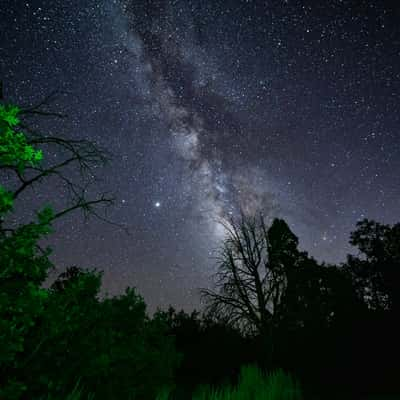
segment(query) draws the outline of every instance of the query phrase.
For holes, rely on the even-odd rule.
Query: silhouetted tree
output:
[[[351,233],[350,243],[358,248],[361,253],[357,256],[348,256],[347,267],[353,278],[357,286],[358,293],[367,303],[373,309],[390,310],[396,313],[400,313],[400,224],[396,224],[392,226],[380,223],[370,220],[365,219],[357,223],[357,229]]]
[[[60,274],[50,287],[54,291],[60,292],[64,291],[71,285],[75,282],[78,281],[84,272],[82,268],[76,266],[72,266],[67,268],[64,272]]]
[[[201,289],[202,298],[206,298],[206,312],[211,316],[218,318],[231,325],[239,327],[245,333],[256,333],[265,334],[272,326],[276,326],[282,317],[285,302],[289,297],[295,270],[308,256],[297,249],[298,240],[283,220],[275,219],[268,230],[263,218],[248,218],[243,216],[239,222],[232,220],[226,225],[227,237],[221,249],[219,260],[219,270],[217,274],[217,286],[220,290],[219,294],[207,289]]]
[[[365,219],[358,222],[355,231],[351,233],[350,243],[359,249],[359,255],[349,255],[344,269],[348,272],[352,279],[355,291],[360,299],[368,308],[367,312],[364,312],[358,328],[352,336],[352,346],[356,353],[355,359],[358,363],[352,370],[358,372],[358,382],[367,382],[370,389],[383,393],[397,391],[398,360],[400,356],[400,346],[399,342],[400,332],[398,321],[400,313],[400,224],[390,225],[377,222],[372,220]]]
[[[175,399],[187,399],[192,397],[192,393],[196,386],[207,383],[215,385],[227,382],[233,382],[239,370],[240,366],[249,361],[253,361],[249,346],[249,342],[241,336],[240,332],[218,321],[210,319],[205,316],[199,317],[199,313],[195,310],[189,315],[182,310],[177,313],[172,306],[166,311],[158,310],[156,314],[166,322],[169,327],[168,333],[175,338],[177,351],[183,355],[182,363],[176,371],[176,388],[173,393]]]

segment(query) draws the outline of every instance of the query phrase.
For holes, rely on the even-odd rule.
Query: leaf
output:
[[[9,106],[8,110],[6,106],[4,106],[0,106],[0,118],[7,122],[10,126],[14,126],[18,125],[20,121],[17,115],[20,111],[20,109],[16,106]]]
[[[54,216],[54,213],[51,207],[50,206],[46,206],[45,208],[37,213],[38,219],[40,223],[41,224],[46,225],[50,223]]]

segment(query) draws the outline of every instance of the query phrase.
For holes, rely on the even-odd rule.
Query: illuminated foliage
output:
[[[37,245],[38,241],[50,232],[50,224],[53,214],[52,209],[47,207],[37,213],[37,221],[22,225],[11,231],[3,228],[3,217],[13,209],[13,193],[0,185],[0,336],[0,398],[13,399],[18,399],[27,387],[15,377],[15,373],[23,362],[26,338],[30,333],[37,319],[43,312],[46,299],[48,295],[47,291],[39,287],[46,277],[48,269],[52,267],[48,257],[50,249],[41,250]],[[17,130],[19,122],[18,116],[19,108],[14,106],[8,106],[0,105],[0,167],[4,169],[10,166],[16,166],[20,174],[27,165],[36,165],[42,158],[42,153],[28,144],[25,135]]]

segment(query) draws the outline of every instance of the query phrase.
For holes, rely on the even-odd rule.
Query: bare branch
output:
[[[54,163],[47,159],[42,164],[31,166],[26,166],[22,173],[16,165],[1,165],[0,170],[11,171],[19,184],[12,194],[15,201],[28,187],[34,188],[47,177],[54,176],[67,188],[70,199],[70,206],[56,213],[53,219],[57,219],[79,208],[83,211],[85,219],[92,215],[101,220],[119,227],[129,234],[128,230],[124,225],[109,221],[97,212],[96,207],[100,204],[107,207],[114,204],[115,198],[102,194],[99,199],[87,200],[86,195],[89,184],[95,180],[95,168],[107,164],[111,156],[109,152],[99,147],[91,141],[83,139],[69,139],[59,136],[46,135],[31,129],[26,123],[22,122],[18,125],[22,130],[26,131],[27,143],[36,148],[40,148],[44,146],[52,146],[57,155],[63,158]],[[32,114],[61,118],[65,118],[65,114],[50,111],[45,108],[51,104],[58,92],[56,89],[39,102],[20,111],[21,116]],[[81,176],[90,182],[75,183],[68,173],[68,167],[76,165]],[[1,232],[7,232],[9,228],[1,228]]]
[[[48,106],[54,99],[56,95],[60,93],[58,90],[54,90],[48,95],[38,103],[30,107],[21,109],[20,113],[21,115],[34,114],[44,116],[48,116],[61,118],[65,118],[68,116],[62,113],[46,111],[41,108],[44,106]]]
[[[56,213],[52,219],[53,220],[54,220],[72,211],[77,209],[81,209],[84,211],[86,219],[88,214],[93,214],[93,205],[101,203],[112,204],[114,203],[115,199],[113,198],[107,198],[102,195],[100,199],[93,200],[89,201],[84,200],[83,198],[79,200],[76,204],[57,213]]]
[[[51,174],[57,173],[57,171],[56,170],[65,166],[76,160],[76,158],[72,157],[50,168],[46,169],[31,168],[42,172],[32,178],[27,180],[20,174],[19,173],[19,178],[21,179],[23,183],[13,194],[13,198],[16,199],[20,193],[35,182],[40,181],[42,178]]]

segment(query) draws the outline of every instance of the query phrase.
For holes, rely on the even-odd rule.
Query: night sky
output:
[[[73,0],[21,1],[2,0],[0,10],[0,76],[4,81],[6,99],[23,106],[35,103],[57,88],[60,92],[51,109],[69,114],[65,121],[39,121],[42,131],[74,138],[88,138],[113,153],[112,164],[98,170],[94,194],[109,190],[117,197],[116,205],[109,210],[108,219],[129,227],[130,233],[94,218],[85,223],[79,211],[55,223],[55,232],[49,239],[58,273],[70,265],[104,270],[103,293],[121,294],[126,286],[136,286],[151,311],[170,304],[188,311],[201,308],[197,288],[210,286],[216,270],[214,256],[224,234],[219,221],[242,210],[249,215],[262,211],[267,217],[282,216],[300,240],[300,247],[321,261],[342,263],[350,249],[348,239],[358,220],[366,217],[390,224],[400,221],[400,7],[387,1],[294,1],[247,1],[187,0],[177,1]],[[54,181],[25,193],[17,209],[19,219],[49,200],[59,210],[67,200],[67,190]]]

